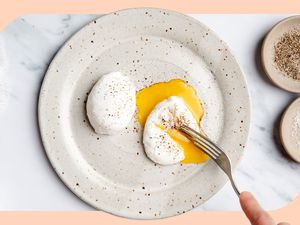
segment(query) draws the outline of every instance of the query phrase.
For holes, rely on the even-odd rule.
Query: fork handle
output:
[[[232,176],[233,175],[228,175],[228,177],[233,188],[238,197],[240,196],[240,192],[237,187]]]

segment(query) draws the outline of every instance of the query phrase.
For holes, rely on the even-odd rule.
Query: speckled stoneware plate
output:
[[[279,41],[283,34],[289,31],[296,29],[300,29],[300,16],[293,16],[285,19],[276,24],[267,35],[264,40],[262,47],[262,64],[265,71],[267,75],[274,84],[283,89],[291,92],[300,93],[300,81],[295,80],[285,75],[279,70],[274,62],[274,56],[275,52],[274,45]]]
[[[194,208],[208,200],[226,183],[227,179],[223,172],[211,160],[202,165],[186,165],[160,166],[155,164],[146,157],[141,143],[142,130],[135,117],[127,129],[114,136],[103,136],[95,134],[86,117],[85,104],[88,93],[101,75],[114,71],[121,71],[131,79],[139,89],[157,82],[178,78],[184,79],[195,87],[205,109],[205,114],[201,124],[206,133],[227,151],[235,167],[243,153],[248,134],[250,113],[249,97],[244,77],[237,62],[225,43],[221,40],[206,26],[192,18],[178,13],[159,9],[140,8],[124,10],[104,16],[90,23],[73,36],[61,49],[52,62],[46,75],[40,92],[39,111],[39,120],[42,139],[48,156],[56,172],[67,186],[80,198],[96,208],[124,217],[146,219],[160,218],[178,215]]]
[[[296,128],[294,128],[294,122],[295,118],[300,111],[300,97],[296,99],[296,100],[292,102],[283,115],[281,120],[280,129],[280,135],[282,144],[284,148],[290,157],[297,162],[300,163],[300,147],[298,143],[297,142],[297,138],[298,138],[297,134],[292,131]]]

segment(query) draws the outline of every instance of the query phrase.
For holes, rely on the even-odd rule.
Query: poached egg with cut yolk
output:
[[[137,117],[141,125],[144,126],[143,141],[146,154],[153,161],[162,165],[168,165],[178,163],[202,163],[208,160],[209,157],[192,143],[185,135],[178,131],[178,127],[183,124],[189,126],[195,130],[200,132],[200,122],[204,111],[201,102],[198,97],[194,88],[183,80],[175,79],[168,82],[160,82],[145,88],[139,91],[136,96],[137,112]]]

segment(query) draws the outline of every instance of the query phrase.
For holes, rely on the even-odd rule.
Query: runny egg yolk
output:
[[[148,116],[156,105],[162,101],[172,96],[176,96],[181,97],[184,101],[186,105],[199,125],[203,115],[204,111],[201,102],[197,96],[195,89],[184,81],[180,79],[175,79],[168,82],[162,82],[154,84],[139,91],[136,96],[136,102],[138,111],[137,114],[138,120],[141,125],[144,126],[146,122]],[[207,161],[209,157],[202,151],[198,148],[188,139],[179,131],[175,129],[166,130],[162,125],[158,127],[165,130],[170,137],[177,143],[184,152],[185,158],[181,163],[201,163]]]

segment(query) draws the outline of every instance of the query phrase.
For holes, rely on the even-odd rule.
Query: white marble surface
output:
[[[5,210],[92,210],[92,208],[81,201],[66,188],[53,171],[47,160],[40,140],[37,119],[37,102],[39,90],[46,68],[55,53],[65,40],[86,23],[98,16],[92,15],[35,15],[17,19],[7,26],[2,32],[6,54],[7,69],[4,75],[7,85],[7,91],[8,95],[6,107],[0,111],[0,209]],[[246,75],[252,100],[252,115],[250,135],[246,153],[235,174],[240,189],[252,191],[267,210],[283,207],[295,197],[300,189],[300,165],[293,162],[284,156],[278,143],[278,121],[283,110],[296,96],[276,88],[268,81],[263,73],[259,64],[259,51],[262,38],[272,25],[288,15],[192,15],[217,32],[222,39],[227,42],[237,57]],[[240,210],[237,198],[228,183],[221,191],[206,203],[197,210]]]
[[[4,41],[2,36],[0,33],[0,111],[6,106],[7,100],[7,92],[6,82],[7,64],[7,59],[5,50],[4,45]]]

